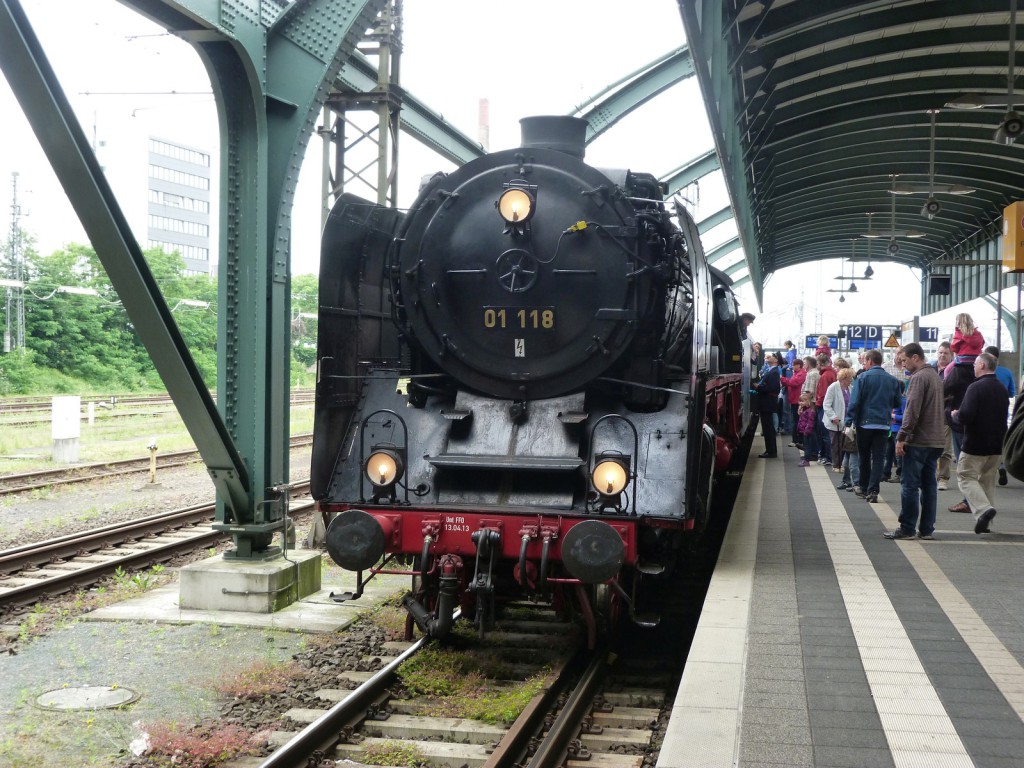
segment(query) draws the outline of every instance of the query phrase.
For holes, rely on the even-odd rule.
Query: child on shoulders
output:
[[[818,345],[815,351],[815,356],[824,354],[826,356],[831,360],[832,352],[830,345],[829,337],[826,335],[821,335],[818,339]]]

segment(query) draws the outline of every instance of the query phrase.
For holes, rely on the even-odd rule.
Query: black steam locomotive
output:
[[[485,630],[502,600],[532,596],[577,609],[595,631],[595,594],[607,597],[603,610],[639,616],[644,582],[671,568],[684,550],[685,537],[701,531],[708,520],[713,474],[730,466],[746,422],[747,360],[729,278],[706,264],[694,221],[682,207],[667,210],[663,187],[654,176],[623,170],[600,170],[583,163],[586,122],[565,116],[524,118],[522,147],[496,152],[426,181],[413,207],[404,213],[345,195],[335,206],[324,230],[321,259],[317,389],[311,483],[320,510],[328,520],[327,549],[338,565],[359,572],[357,595],[367,573],[394,572],[400,559],[413,570],[412,590],[405,600],[412,619],[430,636],[446,635],[456,606]]]

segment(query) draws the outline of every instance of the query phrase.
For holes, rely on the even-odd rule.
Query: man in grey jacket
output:
[[[903,350],[906,371],[910,374],[902,425],[896,438],[895,455],[904,457],[901,478],[901,512],[899,518],[900,527],[883,534],[888,539],[909,539],[915,537],[915,528],[920,539],[932,540],[935,525],[937,501],[936,466],[945,444],[942,382],[936,370],[928,365],[919,343],[909,343]]]

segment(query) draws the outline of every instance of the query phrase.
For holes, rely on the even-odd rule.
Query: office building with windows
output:
[[[185,262],[186,272],[192,274],[209,274],[211,270],[211,228],[210,223],[211,193],[211,153],[168,140],[150,136],[148,143],[148,191],[146,248],[158,247],[168,252],[178,251]]]

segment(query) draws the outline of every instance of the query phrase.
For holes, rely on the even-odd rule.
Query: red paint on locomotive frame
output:
[[[549,558],[552,562],[561,562],[561,540],[574,525],[591,520],[599,520],[606,523],[619,534],[625,545],[625,565],[635,565],[637,561],[637,528],[644,520],[636,518],[587,516],[575,517],[547,514],[498,513],[494,511],[458,510],[443,511],[402,508],[381,508],[350,504],[320,505],[321,511],[334,514],[350,509],[360,509],[377,519],[386,533],[386,553],[418,554],[422,552],[424,537],[428,533],[435,539],[430,550],[432,555],[454,554],[466,557],[474,556],[477,548],[471,537],[473,532],[484,528],[501,532],[501,558],[519,560],[523,530],[531,534],[526,554],[529,559],[541,558],[544,537],[554,531],[558,532],[551,542]]]

